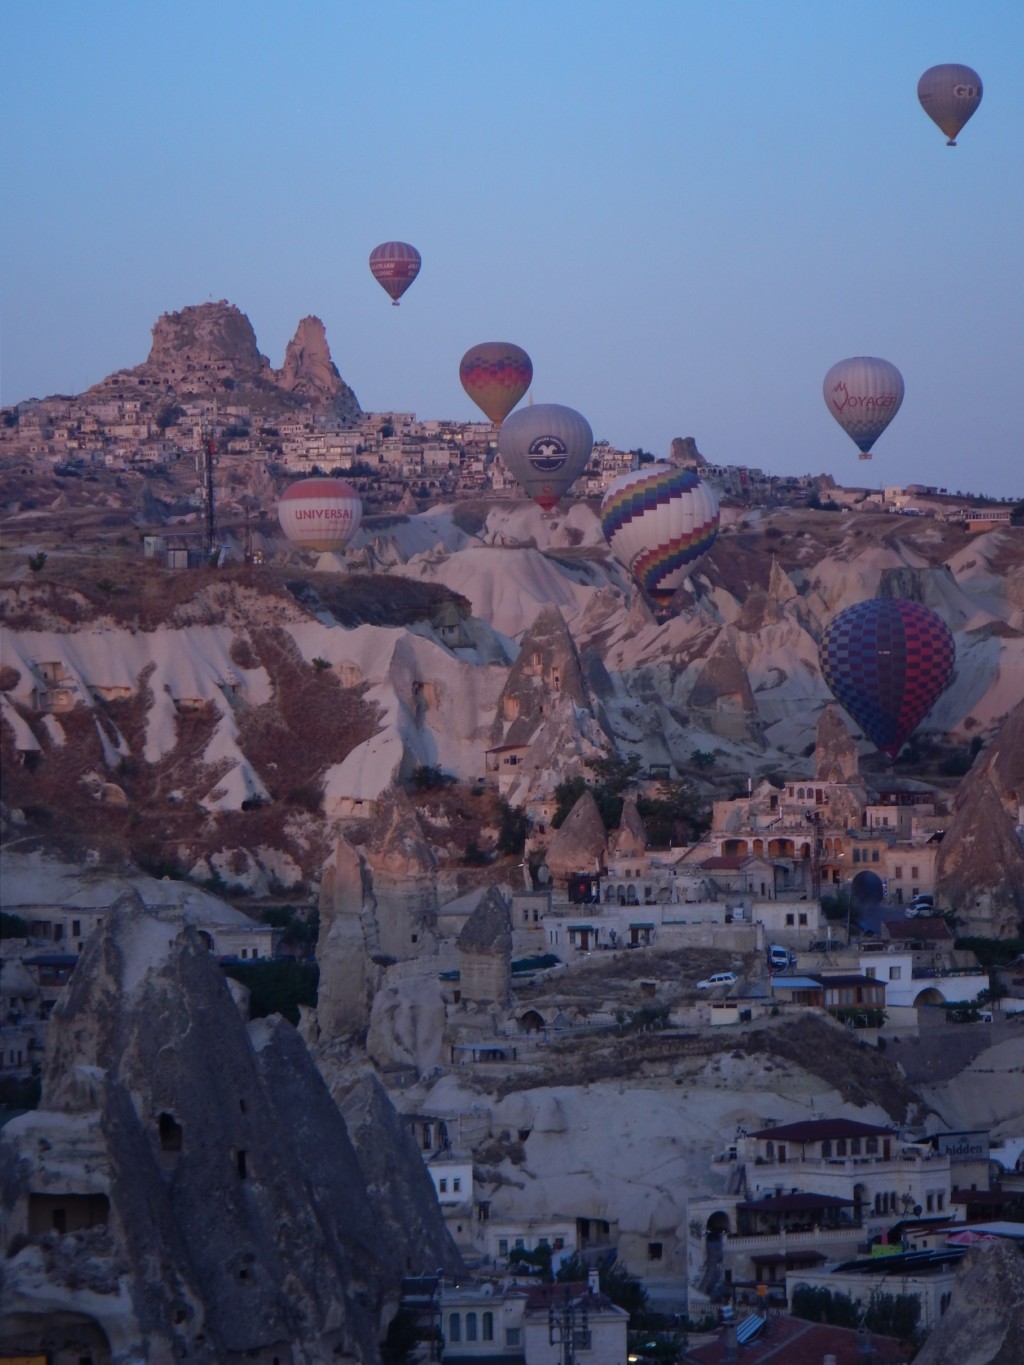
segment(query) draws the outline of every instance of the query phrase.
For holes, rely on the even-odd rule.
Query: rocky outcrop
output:
[[[460,994],[465,1004],[479,1004],[505,1009],[511,998],[512,925],[509,902],[498,887],[490,887],[482,897],[464,925],[456,941],[460,975]]]
[[[708,462],[699,451],[695,440],[691,435],[685,438],[675,437],[671,442],[669,459],[671,464],[699,469],[705,466]]]
[[[958,1271],[951,1301],[937,1328],[932,1332],[915,1358],[915,1365],[1019,1365],[1024,1355],[1024,1257],[1012,1240],[1001,1240],[978,1243],[969,1250]]]
[[[331,357],[323,322],[315,316],[308,316],[300,321],[295,335],[287,346],[282,369],[275,374],[276,383],[287,392],[302,396],[318,407],[335,406],[350,409],[350,415],[358,415],[359,407],[352,392],[344,382]]]
[[[369,875],[358,852],[343,836],[339,836],[332,856],[324,871],[319,898],[320,921],[317,948],[319,975],[317,999],[317,1027],[321,1038],[329,1039],[357,1034],[368,1022],[379,970],[373,963],[374,952],[379,953],[379,942],[370,912],[363,913],[369,889]]]
[[[638,809],[636,796],[628,795],[624,801],[619,826],[610,834],[608,851],[610,858],[620,858],[646,855],[648,846],[647,833]]]
[[[386,957],[400,960],[436,951],[437,888],[436,884],[437,860],[420,824],[416,811],[403,789],[396,786],[388,791],[369,829],[369,836],[363,848],[365,863],[371,874],[371,887],[366,900],[373,919],[372,933],[381,953]]]
[[[563,878],[572,873],[596,870],[604,863],[607,847],[607,834],[593,793],[588,789],[579,798],[557,831],[553,834],[547,856],[547,865],[555,878]]]
[[[221,300],[162,314],[153,327],[150,354],[143,364],[113,374],[94,387],[92,393],[145,386],[143,396],[159,393],[178,399],[204,395],[242,396],[275,395],[281,401],[300,400],[302,406],[331,411],[347,420],[357,418],[362,411],[351,389],[345,384],[331,358],[323,323],[313,315],[303,319],[287,348],[283,366],[276,372],[259,349],[250,319],[235,306]]]
[[[957,793],[953,819],[942,840],[937,861],[936,889],[941,901],[965,917],[967,926],[963,932],[998,937],[1015,936],[1024,909],[1024,844],[1020,832],[1024,818],[1024,702],[1020,702],[1007,717],[989,748],[982,750]]]
[[[9,1242],[0,1299],[0,1344],[25,1353],[42,1350],[56,1321],[87,1354],[103,1346],[115,1365],[128,1360],[222,1362],[272,1358],[377,1361],[379,1333],[396,1305],[401,1276],[420,1255],[424,1234],[388,1214],[389,1236],[379,1236],[384,1203],[368,1186],[340,1113],[296,1030],[277,1017],[247,1025],[198,933],[161,914],[135,909],[114,911],[87,944],[69,984],[54,1010],[45,1063],[41,1106],[6,1126],[1,1187]],[[364,1140],[395,1173],[408,1161],[407,1144],[396,1148],[391,1124]],[[428,1244],[443,1264],[445,1237],[435,1201]],[[431,1202],[422,1197],[415,1221],[429,1225]]]

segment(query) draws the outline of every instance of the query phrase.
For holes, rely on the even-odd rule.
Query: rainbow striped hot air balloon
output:
[[[661,462],[647,465],[614,480],[602,500],[600,517],[603,533],[613,553],[657,604],[664,606],[685,580],[693,574],[707,555],[717,535],[720,517],[718,501],[713,489],[692,470]]]
[[[286,489],[277,505],[279,522],[287,538],[299,548],[325,552],[340,552],[361,524],[362,501],[355,489],[342,480],[323,477],[300,479]]]
[[[843,707],[881,751],[895,758],[905,741],[926,716],[950,680],[955,660],[955,643],[951,632],[939,615],[918,602],[901,599],[871,599],[854,604],[834,617],[826,628],[818,651],[824,680]]]

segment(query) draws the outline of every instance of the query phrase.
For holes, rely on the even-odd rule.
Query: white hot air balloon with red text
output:
[[[361,499],[353,487],[339,478],[311,477],[299,480],[288,487],[277,504],[279,523],[289,541],[298,548],[321,552],[337,553],[343,550],[360,525],[362,513]]]

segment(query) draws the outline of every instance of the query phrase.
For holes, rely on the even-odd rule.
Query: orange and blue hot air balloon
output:
[[[893,758],[931,709],[951,679],[955,659],[955,642],[949,628],[937,613],[918,602],[904,599],[871,599],[854,604],[829,621],[818,650],[822,674],[832,693],[876,747]]]
[[[419,251],[408,243],[397,241],[391,241],[377,245],[370,254],[369,261],[371,273],[392,299],[393,306],[398,306],[401,297],[417,277],[421,266],[421,257]]]
[[[716,539],[721,515],[715,491],[692,470],[658,461],[619,477],[611,484],[602,501],[600,515],[602,530],[613,553],[657,604],[665,606],[682,583],[698,569]]]

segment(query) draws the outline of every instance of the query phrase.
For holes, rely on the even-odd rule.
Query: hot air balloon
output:
[[[717,535],[720,515],[717,497],[713,489],[692,470],[657,461],[617,478],[605,492],[600,511],[601,528],[615,557],[632,573],[639,585],[660,605],[665,605],[685,579],[694,573],[709,551]]]
[[[498,431],[498,450],[509,469],[526,493],[545,510],[552,509],[587,465],[593,446],[593,432],[587,420],[572,408],[556,404],[543,404],[527,407],[513,413],[504,420]]]
[[[955,658],[955,640],[939,614],[919,603],[902,599],[872,599],[857,603],[834,616],[824,632],[819,651],[820,664],[825,681],[842,706],[880,750],[894,758],[917,725],[923,720],[950,680]]]
[[[392,299],[393,306],[398,306],[399,300],[416,278],[421,268],[421,257],[416,248],[404,242],[390,241],[379,245],[372,250],[369,259],[370,269],[374,277]]]
[[[981,77],[967,65],[949,63],[931,67],[920,77],[917,90],[919,101],[927,114],[946,136],[948,146],[955,146],[957,135],[973,115],[981,102],[983,91]]]
[[[904,382],[899,370],[888,361],[875,357],[860,356],[840,361],[830,368],[823,381],[824,398],[830,412],[859,448],[861,460],[870,459],[873,445],[899,410],[904,396]]]
[[[460,379],[467,394],[495,425],[502,423],[526,392],[532,380],[533,368],[529,355],[521,348],[511,343],[501,342],[487,342],[470,348],[460,361]]]
[[[358,493],[346,482],[335,478],[314,477],[298,480],[286,489],[277,505],[279,522],[287,538],[299,548],[325,552],[340,552],[358,528],[361,520],[362,506]]]

